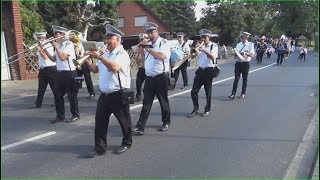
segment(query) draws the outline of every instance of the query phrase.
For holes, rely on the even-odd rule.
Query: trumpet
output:
[[[74,59],[73,61],[74,65],[78,68],[76,69],[81,69],[81,65],[85,63],[85,61],[90,57],[89,53],[88,55],[86,55],[76,60]],[[103,52],[103,49],[106,48],[106,45],[100,45],[99,44],[98,49],[99,52]]]
[[[5,67],[6,67],[13,63],[25,58],[26,57],[30,56],[30,54],[36,53],[42,50],[43,50],[43,48],[34,52],[33,53],[34,49],[35,49],[39,47],[44,46],[54,41],[59,41],[62,39],[67,39],[71,41],[75,44],[76,44],[80,43],[83,38],[82,33],[78,32],[80,31],[72,30],[70,30],[66,32],[65,35],[57,38],[51,37],[47,39],[45,43],[38,42],[28,47],[23,51],[13,55],[4,60],[7,62]],[[13,58],[17,58],[16,60],[10,61],[11,59],[15,59]],[[21,56],[19,55],[24,54],[26,55]],[[44,49],[46,49],[45,47]]]
[[[199,50],[200,47],[204,45],[204,41],[201,41],[199,45],[194,48],[190,50],[190,58],[194,59],[198,54]]]

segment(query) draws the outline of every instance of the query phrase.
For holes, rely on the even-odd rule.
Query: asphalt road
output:
[[[9,145],[39,135],[53,131],[57,133],[46,137],[9,148],[1,151],[2,156],[1,160],[2,178],[283,178],[293,158],[302,139],[306,129],[318,106],[318,83],[319,65],[318,54],[310,52],[306,62],[300,62],[297,58],[298,54],[293,54],[280,66],[274,65],[275,56],[270,60],[264,59],[262,64],[251,63],[250,71],[257,70],[249,74],[247,94],[245,99],[228,100],[227,96],[231,93],[234,63],[221,65],[222,71],[219,77],[214,79],[211,115],[204,117],[197,116],[191,119],[184,116],[193,110],[190,94],[191,86],[187,89],[170,91],[170,102],[172,123],[170,129],[166,132],[158,132],[157,128],[161,125],[161,113],[159,103],[155,102],[148,120],[144,136],[134,138],[132,147],[125,153],[121,155],[113,155],[112,150],[120,145],[122,137],[120,128],[115,118],[111,118],[108,135],[108,144],[109,148],[106,155],[92,159],[88,159],[84,156],[94,147],[94,116],[98,97],[92,100],[86,100],[87,91],[83,88],[79,95],[79,103],[81,120],[70,124],[62,123],[51,125],[47,122],[55,117],[55,109],[49,105],[53,103],[52,95],[45,94],[43,109],[28,109],[36,97],[24,97],[2,102],[2,127],[1,146]],[[139,117],[141,108],[137,103],[132,105],[131,114],[134,126]],[[200,108],[202,112],[205,104],[204,89],[199,92]],[[189,70],[190,85],[192,85],[195,70]],[[70,117],[69,104],[66,103],[66,117]],[[180,74],[177,88],[181,87],[182,81]],[[238,90],[240,94],[241,85],[240,81]]]

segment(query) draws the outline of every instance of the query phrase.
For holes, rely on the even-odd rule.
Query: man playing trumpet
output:
[[[234,71],[235,75],[232,92],[230,96],[228,96],[228,98],[233,100],[235,96],[237,89],[238,84],[240,77],[241,73],[242,75],[242,79],[243,79],[241,95],[240,94],[239,98],[244,98],[245,96],[246,91],[247,87],[247,82],[248,74],[250,66],[249,63],[254,55],[255,50],[254,45],[254,44],[248,41],[248,38],[251,34],[247,32],[242,32],[240,33],[241,41],[236,46],[235,51],[237,51],[244,57],[240,57],[236,55],[235,56],[236,61],[235,65],[235,69]]]
[[[212,32],[206,29],[202,29],[198,32],[200,33],[202,42],[198,48],[198,61],[199,69],[196,71],[193,86],[191,92],[191,96],[193,103],[193,111],[189,114],[186,116],[190,118],[198,114],[199,114],[199,108],[198,95],[200,88],[204,85],[205,92],[206,96],[206,103],[207,101],[205,108],[204,113],[201,113],[200,116],[208,116],[211,109],[211,100],[212,88],[213,74],[213,70],[216,65],[216,59],[218,56],[218,46],[210,40]]]

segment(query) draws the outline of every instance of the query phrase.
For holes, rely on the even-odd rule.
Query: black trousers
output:
[[[282,53],[278,53],[277,62],[278,65],[279,63],[282,64],[284,58],[284,54]]]
[[[262,63],[262,59],[264,54],[264,52],[262,52],[258,51],[257,54],[257,62],[260,63],[258,62]]]
[[[299,58],[302,62],[302,58],[304,62],[306,58],[306,54],[305,53],[301,53],[299,56]]]
[[[242,81],[243,79],[242,88],[241,94],[245,94],[246,93],[247,85],[248,71],[249,73],[250,66],[249,62],[236,62],[235,65],[235,71],[234,69],[235,78],[233,84],[232,95],[235,95],[237,90],[238,84],[240,77],[241,74],[242,76]]]
[[[91,76],[91,72],[88,65],[86,64],[88,63],[85,63],[81,65],[81,70],[77,69],[77,73],[80,78],[83,74],[84,76],[84,77],[87,88],[89,94],[93,94],[93,95],[95,94],[92,80]]]
[[[56,106],[57,118],[64,119],[65,117],[64,95],[67,93],[69,99],[70,105],[70,110],[72,114],[72,116],[76,117],[80,117],[79,113],[78,104],[77,93],[78,95],[78,89],[74,79],[77,75],[77,71],[58,71],[57,73],[57,77],[55,83],[56,94],[57,96]]]
[[[126,145],[131,146],[132,142],[132,125],[129,107],[129,102],[121,100],[123,99],[122,92],[118,91],[110,94],[101,93],[97,103],[97,106],[95,118],[95,151],[100,152],[106,152],[107,142],[106,136],[109,123],[110,115],[113,113],[117,119],[120,125],[123,136],[122,145]]]
[[[267,52],[267,58],[269,59],[271,57],[271,53],[269,52]]]
[[[160,103],[161,108],[162,120],[163,124],[170,124],[170,109],[168,95],[168,73],[164,73],[154,77],[148,77],[147,75],[145,82],[143,92],[144,93],[143,106],[141,111],[139,120],[136,125],[136,127],[142,130],[144,130],[147,120],[149,116],[150,112],[153,102],[155,96],[157,97]]]
[[[139,67],[136,78],[136,87],[137,91],[136,93],[136,97],[141,97],[142,87],[142,85],[146,78],[145,69],[144,67]]]
[[[43,99],[48,83],[53,93],[55,101],[56,103],[56,95],[54,87],[54,83],[56,76],[57,71],[56,66],[49,66],[51,67],[46,67],[42,69],[39,70],[38,79],[38,94],[35,103],[36,106],[42,106]]]
[[[211,101],[212,89],[213,73],[213,69],[212,67],[208,67],[210,68],[202,69],[200,68],[196,71],[194,79],[193,86],[191,92],[191,96],[193,103],[194,109],[192,110],[197,111],[199,110],[198,94],[200,89],[204,84],[204,88],[206,96],[206,101],[205,112],[209,112],[211,109]]]
[[[177,82],[179,75],[180,70],[183,78],[183,82],[184,86],[188,86],[188,79],[187,72],[188,60],[186,60],[181,66],[174,71],[174,73],[173,77],[174,77],[176,82]]]

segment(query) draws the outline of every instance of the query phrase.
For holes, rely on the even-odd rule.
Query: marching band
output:
[[[160,102],[162,119],[162,124],[158,130],[163,132],[168,130],[171,122],[171,117],[168,93],[170,71],[177,82],[180,70],[183,77],[183,85],[181,89],[188,87],[187,67],[190,59],[198,58],[198,68],[195,73],[191,96],[193,104],[193,111],[186,116],[191,118],[196,115],[205,116],[209,115],[211,108],[211,98],[214,69],[217,65],[218,51],[218,45],[210,40],[212,32],[206,29],[201,29],[199,33],[202,40],[193,42],[193,46],[184,41],[185,34],[181,32],[177,33],[178,44],[174,47],[170,47],[167,40],[159,36],[158,25],[152,22],[147,22],[144,26],[145,33],[139,34],[139,42],[136,46],[132,46],[132,50],[136,52],[135,60],[139,66],[137,74],[135,103],[143,100],[140,116],[134,128],[132,126],[128,97],[124,90],[130,89],[131,78],[130,73],[130,58],[128,53],[121,44],[121,39],[124,35],[121,31],[109,24],[106,25],[104,48],[92,49],[85,51],[78,33],[59,26],[52,25],[54,38],[47,39],[47,32],[35,32],[34,37],[38,40],[37,50],[37,58],[39,65],[39,80],[38,95],[33,107],[41,108],[44,94],[48,83],[51,88],[54,96],[56,111],[56,118],[50,121],[50,123],[64,122],[69,123],[78,120],[80,116],[77,97],[81,82],[78,77],[84,74],[90,99],[95,97],[90,72],[99,73],[99,86],[101,93],[98,100],[95,118],[95,131],[94,135],[95,145],[93,150],[87,156],[91,158],[105,154],[107,145],[106,133],[107,133],[110,115],[114,114],[120,125],[123,137],[120,147],[114,151],[118,154],[128,151],[132,144],[132,135],[144,135],[144,129],[150,113],[155,95]],[[229,99],[234,100],[241,74],[243,80],[241,93],[239,98],[245,98],[249,68],[251,59],[257,54],[257,62],[261,64],[263,55],[266,51],[268,59],[274,51],[278,53],[277,64],[281,65],[287,53],[293,48],[292,39],[285,43],[285,35],[281,36],[280,41],[268,40],[263,36],[257,44],[247,41],[251,33],[241,32],[239,36],[241,40],[233,50],[235,64],[233,88]],[[198,92],[203,85],[206,96],[206,105],[203,113],[199,113]],[[71,117],[65,121],[64,95],[67,93],[70,104]],[[308,52],[305,47],[300,50],[302,60]],[[92,61],[95,59],[99,60],[96,64]],[[142,99],[142,86],[144,82],[143,93]]]

